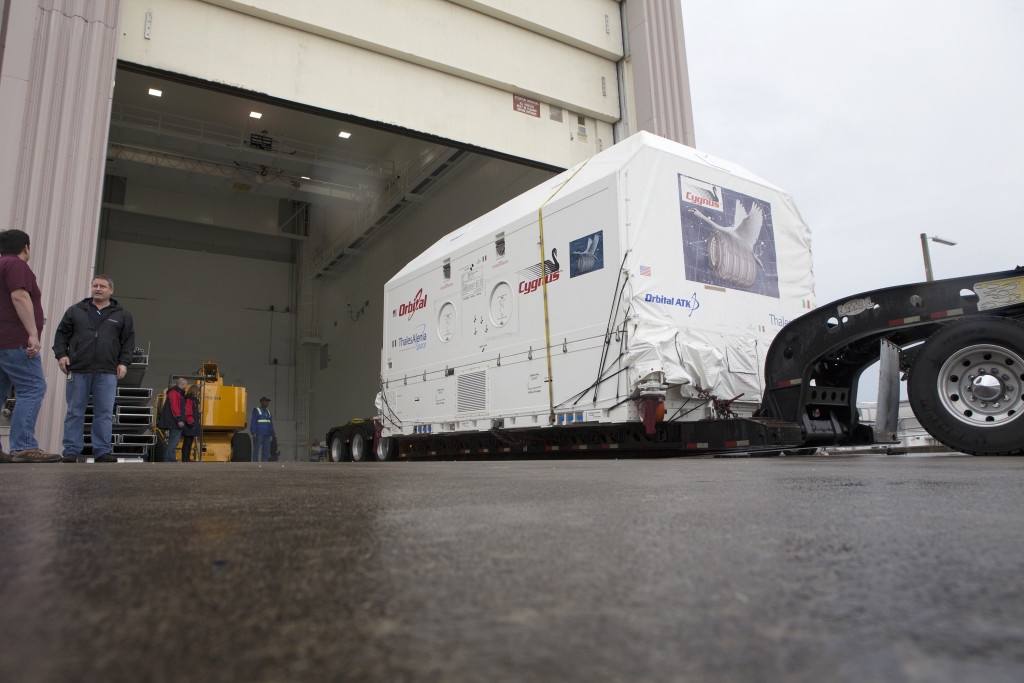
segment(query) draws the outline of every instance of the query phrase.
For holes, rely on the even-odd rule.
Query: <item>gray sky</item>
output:
[[[685,33],[697,147],[741,165],[790,192],[812,232],[818,305],[856,292],[925,279],[919,233],[923,232],[959,242],[953,247],[930,243],[935,279],[1007,269],[1024,264],[1024,44],[1024,2],[1009,0],[823,2],[808,0],[682,0]]]

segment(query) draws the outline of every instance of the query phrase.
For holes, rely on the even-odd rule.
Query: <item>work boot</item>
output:
[[[40,448],[32,448],[16,451],[12,451],[10,455],[10,461],[18,463],[40,463],[61,462],[62,458],[59,454],[44,453]]]
[[[11,456],[7,453],[1,450],[0,451],[0,463],[11,463]]]

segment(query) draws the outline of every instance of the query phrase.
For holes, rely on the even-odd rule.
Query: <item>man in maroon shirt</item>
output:
[[[9,454],[0,451],[0,462],[60,462],[60,455],[40,451],[34,433],[36,421],[46,387],[40,356],[40,338],[44,322],[40,291],[34,274],[29,267],[30,237],[21,230],[12,229],[0,232],[0,400],[6,400],[13,384],[17,395],[11,421]]]

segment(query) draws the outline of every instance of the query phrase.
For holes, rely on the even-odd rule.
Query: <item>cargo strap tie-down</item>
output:
[[[556,420],[554,410],[550,331],[547,292],[546,264],[545,259],[546,252],[544,243],[543,222],[543,208],[548,203],[589,163],[589,158],[563,183],[557,189],[546,201],[542,203],[538,210],[540,244],[541,282],[544,314],[545,342],[548,380],[549,406],[549,423],[554,424]]]

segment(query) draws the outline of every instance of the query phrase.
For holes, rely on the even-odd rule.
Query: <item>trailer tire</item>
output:
[[[336,432],[330,436],[329,445],[328,456],[331,462],[342,462],[348,460],[348,453],[345,441],[341,434]]]
[[[915,415],[929,434],[950,448],[974,455],[1024,455],[1022,436],[1024,428],[1024,324],[1010,319],[982,317],[972,317],[947,325],[925,342],[910,372],[907,389],[910,402]]]
[[[360,426],[352,431],[349,443],[349,454],[353,462],[366,462],[370,457],[368,444],[369,442],[366,433]]]
[[[381,462],[395,460],[395,440],[391,437],[380,436],[377,440],[374,452],[377,461]]]

